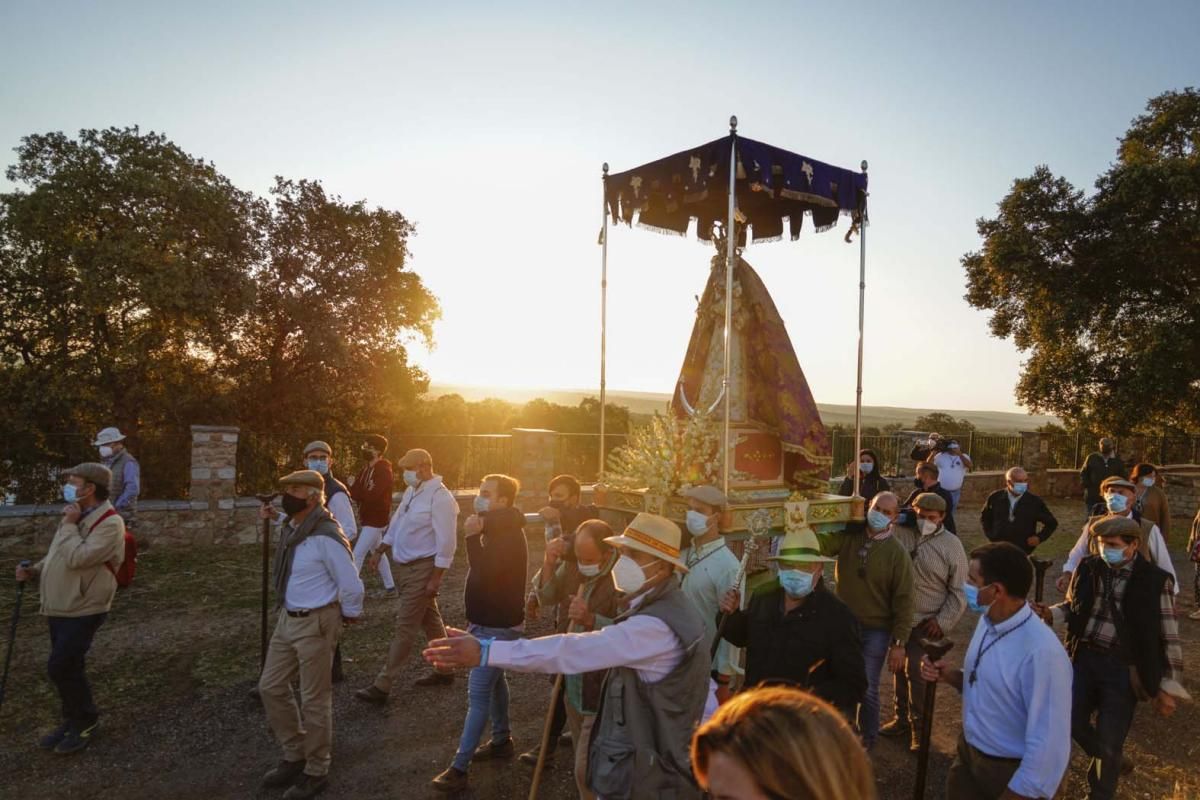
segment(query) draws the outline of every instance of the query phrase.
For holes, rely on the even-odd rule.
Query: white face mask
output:
[[[918,528],[923,536],[927,536],[933,534],[939,527],[937,523],[927,519],[918,519]]]
[[[1141,480],[1143,486],[1149,488],[1155,485],[1155,477],[1146,477]]]
[[[600,573],[600,565],[596,564],[584,565],[586,564],[577,564],[578,568],[581,574],[586,577],[594,577]]]
[[[98,449],[101,458],[108,458],[112,457],[114,451],[112,447],[108,445],[101,445]]]
[[[405,470],[403,473],[403,481],[409,486],[415,488],[419,483],[416,472],[412,470]]]
[[[618,591],[628,594],[634,594],[643,588],[646,581],[646,577],[642,566],[629,556],[621,555],[614,566],[612,572],[615,587]]]
[[[490,509],[490,499],[488,498],[477,495],[474,499],[473,504],[475,512],[478,514],[487,513]]]
[[[701,512],[694,510],[689,510],[686,514],[686,524],[689,532],[694,536],[699,536],[704,534],[707,530],[709,522],[709,518]]]

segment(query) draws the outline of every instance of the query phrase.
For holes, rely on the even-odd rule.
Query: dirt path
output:
[[[279,756],[258,706],[247,697],[258,661],[258,555],[252,546],[230,551],[208,549],[151,551],[144,554],[136,587],[120,597],[93,650],[88,667],[104,714],[101,734],[89,750],[71,759],[44,754],[31,745],[39,732],[54,725],[55,698],[42,672],[49,643],[33,597],[26,597],[7,699],[0,715],[0,769],[5,777],[0,797],[93,798],[99,793],[132,798],[192,799],[278,797],[257,791],[258,778]],[[335,689],[335,754],[328,797],[361,800],[437,797],[427,783],[453,757],[466,708],[465,679],[449,687],[404,690],[383,709],[364,706],[351,698],[353,690],[369,682],[382,661],[391,629],[390,601],[369,600],[369,622],[348,631],[343,643],[348,681]],[[1200,798],[1200,713],[1193,703],[1165,723],[1140,707],[1127,749],[1136,759],[1137,770],[1122,782],[1122,798]],[[519,749],[532,746],[540,731],[550,685],[544,676],[511,674],[513,728]],[[944,775],[960,726],[961,708],[955,691],[939,690],[928,798],[941,798]],[[872,757],[882,800],[910,798],[915,762],[903,743],[882,739]],[[524,798],[530,770],[514,762],[476,765],[467,798]],[[568,800],[575,796],[568,749],[560,747],[556,765],[547,773],[540,796],[546,800]],[[1189,691],[1200,697],[1196,665],[1200,665],[1200,623],[1182,620]],[[446,620],[456,624],[463,620],[461,593],[465,566],[459,562],[450,573],[442,595]],[[1067,504],[1055,508],[1064,530],[1046,545],[1059,564],[1083,518]],[[1077,752],[1062,797],[1085,797],[1083,757]],[[981,541],[975,512],[962,513],[967,549]],[[951,634],[965,646],[975,619],[969,614]],[[0,620],[10,620],[12,597],[7,590],[0,600]],[[0,575],[8,575],[21,553],[0,558]],[[425,670],[414,655],[402,687]],[[883,693],[884,720],[890,717],[892,692],[886,678]],[[1192,566],[1177,558],[1177,565],[1189,589]],[[545,620],[529,625],[530,636],[550,632]],[[531,562],[540,562],[540,545],[534,542]],[[1193,608],[1187,591],[1180,608]],[[1059,599],[1051,584],[1047,597]]]

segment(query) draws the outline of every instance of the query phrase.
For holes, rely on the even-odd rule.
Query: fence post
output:
[[[236,492],[236,471],[239,431],[238,427],[222,426],[191,425],[191,473],[189,499],[193,512],[210,512],[180,525],[181,529],[191,529],[193,544],[211,544],[218,530],[226,530],[234,515]]]
[[[522,487],[518,499],[518,504],[524,511],[531,511],[541,507],[544,503],[549,482],[555,475],[558,435],[555,430],[515,428],[511,432],[511,467],[514,477],[520,481]]]
[[[1080,458],[1081,456],[1082,432],[1077,428],[1075,439],[1075,443],[1074,464],[1073,469],[1077,470],[1081,468]]]
[[[1038,493],[1044,493],[1047,488],[1047,467],[1049,451],[1049,434],[1023,431],[1020,433],[1022,440],[1021,445],[1021,465],[1028,475],[1031,489]]]

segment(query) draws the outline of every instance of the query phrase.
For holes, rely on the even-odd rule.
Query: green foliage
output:
[[[956,420],[952,415],[942,412],[933,412],[917,418],[913,425],[914,430],[940,433],[944,435],[963,435],[976,430],[976,426],[969,420],[962,418]]]
[[[1019,402],[1036,411],[1049,411],[1076,425],[1117,432],[1139,429],[1193,429],[1200,424],[1200,254],[1200,93],[1191,88],[1154,97],[1120,142],[1117,161],[1095,182],[1096,192],[1090,198],[1042,165],[1029,178],[1018,180],[1000,204],[998,217],[977,222],[984,247],[961,258],[968,280],[967,300],[977,308],[990,310],[992,334],[1011,339],[1028,356],[1015,392]]]

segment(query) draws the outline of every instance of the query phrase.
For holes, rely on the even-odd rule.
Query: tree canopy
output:
[[[990,327],[995,337],[1011,338],[1026,358],[1016,390],[1016,399],[1033,411],[1053,413],[1074,425],[1115,432],[1195,430],[1200,423],[1200,93],[1191,88],[1155,96],[1119,142],[1116,161],[1095,181],[1095,192],[1089,196],[1043,165],[1027,178],[1016,180],[994,218],[977,221],[983,247],[962,257],[968,288],[966,298],[974,307],[991,312]]]

